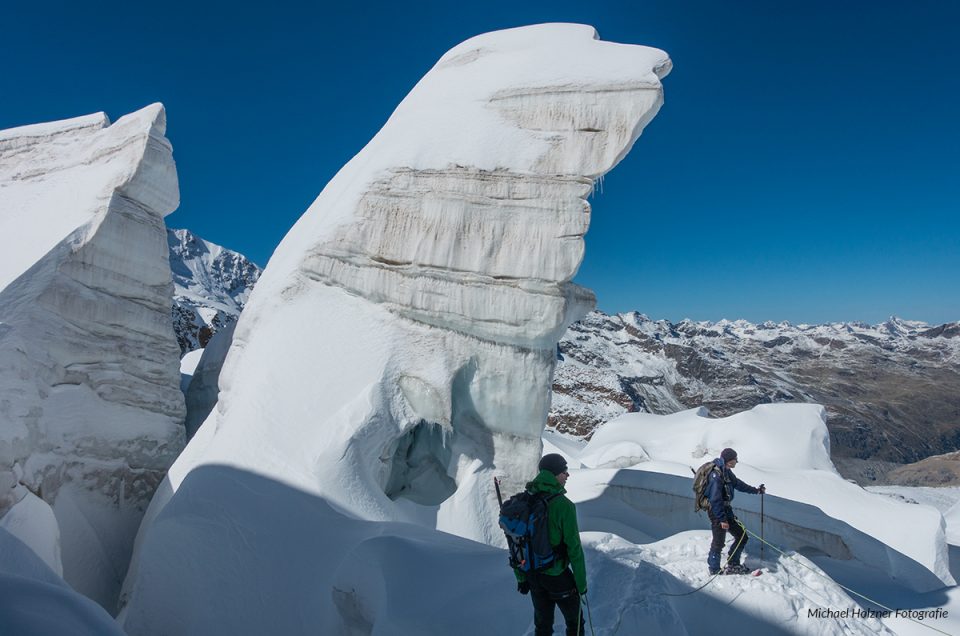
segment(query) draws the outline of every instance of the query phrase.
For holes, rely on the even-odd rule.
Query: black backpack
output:
[[[531,493],[524,491],[503,502],[500,509],[499,524],[506,536],[510,554],[510,565],[523,572],[538,571],[545,569],[552,565],[558,556],[549,540],[548,504],[557,494],[548,495],[541,493]]]
[[[711,473],[715,470],[719,471],[714,461],[710,461],[700,466],[694,473],[693,487],[694,497],[694,509],[697,512],[710,510],[710,503],[705,494],[707,484]]]

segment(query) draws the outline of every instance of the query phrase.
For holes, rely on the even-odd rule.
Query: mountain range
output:
[[[857,322],[810,325],[765,322],[757,325],[743,320],[711,322],[653,320],[637,312],[612,315],[594,312],[571,326],[559,343],[550,426],[561,432],[588,438],[598,425],[622,413],[636,411],[664,414],[704,405],[714,417],[725,417],[763,403],[810,402],[825,405],[833,460],[845,477],[873,481],[899,466],[960,449],[960,322],[935,326],[892,318],[877,326]],[[952,484],[956,476],[943,477]]]
[[[702,406],[714,417],[723,418],[765,403],[810,402],[825,405],[833,460],[842,474],[857,481],[919,485],[960,483],[960,346],[960,322],[934,325],[892,317],[883,323],[842,322],[820,325],[722,320],[718,322],[653,320],[638,312],[609,315],[596,310],[569,328],[560,341],[548,428],[588,440],[598,425],[630,411],[663,415]],[[261,271],[241,254],[206,241],[181,228],[168,232],[175,291],[173,318],[178,341],[184,351],[203,347],[212,335],[237,318]]]

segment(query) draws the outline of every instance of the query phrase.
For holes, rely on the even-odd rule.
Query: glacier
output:
[[[111,123],[104,113],[0,131],[0,390],[0,515],[22,507],[26,497],[38,517],[56,517],[60,544],[44,548],[49,563],[74,588],[113,611],[142,514],[164,474],[184,445],[184,401],[178,387],[178,349],[170,322],[172,288],[163,218],[179,205],[179,192],[163,106],[156,103]]]

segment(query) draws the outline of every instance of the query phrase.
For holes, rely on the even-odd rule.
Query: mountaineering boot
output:
[[[744,566],[738,563],[733,564],[729,564],[724,568],[723,573],[725,575],[741,575],[750,573],[750,570]]]
[[[714,575],[721,573],[720,563],[721,555],[719,551],[710,551],[708,554],[708,564],[709,574]]]

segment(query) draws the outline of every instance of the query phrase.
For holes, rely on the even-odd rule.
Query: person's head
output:
[[[734,449],[730,448],[725,448],[721,453],[720,457],[724,463],[726,467],[731,468],[735,467],[738,461],[737,453]]]
[[[538,465],[539,470],[547,470],[556,476],[559,483],[563,486],[566,482],[569,474],[566,460],[561,455],[554,453],[543,456]]]

